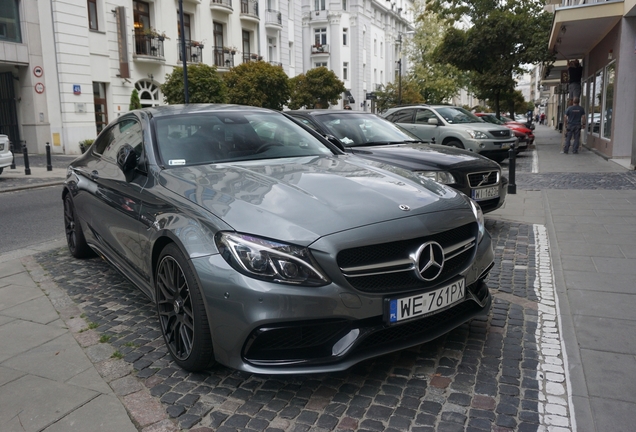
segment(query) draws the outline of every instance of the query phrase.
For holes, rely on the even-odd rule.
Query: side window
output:
[[[317,128],[308,120],[304,118],[300,117],[294,116],[294,119],[300,122],[304,125],[316,131],[317,131]]]
[[[419,109],[416,114],[415,123],[420,124],[428,124],[428,120],[432,118],[437,118],[434,113],[430,110],[426,109]]]
[[[127,119],[114,125],[111,131],[113,139],[109,143],[103,151],[102,156],[114,162],[117,160],[117,152],[123,145],[128,144],[133,147],[138,156],[141,156],[142,150],[142,129],[140,124],[136,121],[132,119]]]
[[[94,144],[92,148],[93,153],[102,155],[104,151],[114,140],[113,131],[113,126],[105,130],[99,135]]]
[[[415,110],[416,109],[405,109],[399,111],[395,113],[393,119],[391,120],[395,123],[413,123],[413,118]]]

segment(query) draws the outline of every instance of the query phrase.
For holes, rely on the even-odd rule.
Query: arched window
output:
[[[156,106],[161,105],[161,95],[159,87],[156,84],[149,80],[143,79],[145,80],[139,80],[135,85],[135,87],[138,91],[142,107],[152,107]]]

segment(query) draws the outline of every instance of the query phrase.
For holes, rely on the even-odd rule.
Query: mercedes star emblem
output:
[[[416,273],[417,277],[424,281],[430,282],[437,278],[441,273],[444,266],[444,252],[442,246],[438,243],[434,241],[429,241],[420,246],[415,255],[416,267]]]

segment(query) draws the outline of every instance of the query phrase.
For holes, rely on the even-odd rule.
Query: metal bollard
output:
[[[46,144],[46,153],[47,167],[47,171],[52,171],[51,151],[49,141]]]
[[[516,194],[515,172],[516,168],[515,165],[516,155],[515,146],[516,145],[512,144],[509,150],[509,175],[508,194]]]
[[[12,154],[12,162],[10,168],[11,169],[16,169],[15,161],[14,148],[13,142],[10,142],[10,150]]]
[[[23,151],[25,170],[25,175],[31,175],[31,171],[30,169],[28,155],[28,151],[26,145],[23,146]]]

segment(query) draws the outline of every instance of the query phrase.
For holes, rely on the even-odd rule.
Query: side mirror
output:
[[[437,118],[429,118],[428,120],[428,124],[433,125],[438,125],[439,123]]]
[[[338,138],[333,135],[329,134],[326,134],[325,137],[329,142],[333,144],[341,150],[341,151],[346,152],[345,146],[342,143]]]
[[[122,171],[125,175],[129,182],[131,175],[137,166],[138,162],[138,156],[135,152],[133,148],[130,144],[125,144],[117,151],[117,165]]]

